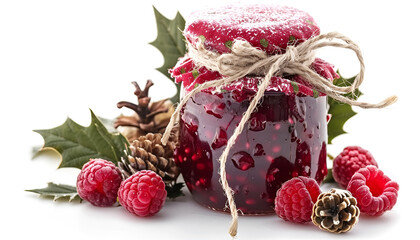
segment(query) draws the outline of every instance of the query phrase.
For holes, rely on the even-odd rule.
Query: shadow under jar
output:
[[[226,164],[226,173],[228,182],[234,193],[234,198],[238,209],[244,214],[274,214],[274,200],[276,192],[285,181],[297,176],[308,176],[321,183],[327,173],[326,161],[327,125],[327,96],[314,97],[273,91],[266,91],[256,110],[251,116],[229,153]],[[234,91],[224,91],[220,93],[213,93],[206,90],[198,93],[189,100],[183,108],[180,116],[179,133],[179,146],[175,152],[175,160],[180,169],[186,184],[194,199],[199,203],[213,210],[230,211],[226,206],[227,199],[220,183],[219,166],[219,158],[226,146],[228,140],[232,135],[249,105],[249,98],[243,98],[243,92],[239,94]]]

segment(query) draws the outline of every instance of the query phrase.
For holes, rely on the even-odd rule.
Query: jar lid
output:
[[[208,50],[214,50],[220,53],[225,53],[230,51],[233,40],[240,39],[248,41],[252,46],[260,48],[269,54],[282,54],[288,45],[295,45],[308,39],[313,36],[319,35],[320,31],[313,18],[306,12],[291,7],[272,5],[263,5],[259,4],[249,5],[243,5],[237,4],[218,8],[212,8],[194,12],[187,20],[184,35],[189,42],[194,44],[201,38]]]

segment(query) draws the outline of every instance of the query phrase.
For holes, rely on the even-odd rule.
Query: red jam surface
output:
[[[236,141],[229,153],[226,165],[227,178],[230,186],[233,190],[236,206],[245,214],[269,214],[274,212],[274,200],[276,192],[283,182],[297,176],[307,176],[313,178],[319,183],[323,180],[327,173],[326,161],[327,121],[327,101],[325,96],[314,97],[310,96],[298,96],[294,94],[286,94],[282,92],[267,91],[261,103],[246,124],[245,128]],[[219,158],[228,140],[239,123],[243,114],[249,106],[249,98],[243,98],[243,92],[225,91],[221,93],[199,92],[187,102],[181,113],[179,146],[175,152],[175,159],[181,170],[184,180],[194,199],[201,204],[215,210],[226,211],[226,197],[219,181]]]

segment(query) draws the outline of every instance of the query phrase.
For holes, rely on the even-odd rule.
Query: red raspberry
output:
[[[346,188],[351,178],[354,174],[356,172],[360,169],[369,165],[373,165],[377,167],[379,166],[369,151],[357,146],[349,146],[344,149],[334,160],[333,165],[333,176],[336,182],[340,184],[342,187]]]
[[[321,193],[320,187],[314,179],[306,177],[300,176],[299,177],[293,178],[284,183],[281,188],[277,192],[275,203],[275,210],[278,216],[283,219],[289,221],[299,223],[307,222],[311,221],[312,208],[318,197]]]
[[[77,178],[77,190],[80,197],[85,200],[96,206],[104,207],[105,206],[111,206],[116,202],[118,190],[122,180],[120,172],[118,168],[111,162],[106,160],[100,159],[92,159],[84,165],[82,169]]]
[[[371,165],[361,169],[354,174],[349,183],[347,188],[357,200],[357,204],[361,211],[372,216],[381,216],[386,210],[391,210],[396,203],[398,194],[399,186],[396,182],[392,181],[389,177],[385,176],[383,172],[374,166]]]
[[[134,174],[124,181],[122,183],[120,188],[118,192],[118,196],[120,204],[124,207],[130,212],[136,215],[143,217],[147,216],[151,216],[155,214],[160,211],[164,204],[166,199],[167,193],[165,189],[165,184],[160,176],[154,172],[149,170],[143,170]]]

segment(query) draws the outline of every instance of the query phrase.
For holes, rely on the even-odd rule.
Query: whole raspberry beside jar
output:
[[[346,188],[351,178],[354,174],[356,172],[360,169],[365,167],[369,165],[373,165],[377,167],[379,166],[370,152],[358,146],[348,146],[334,159],[333,164],[333,176],[336,182],[340,184],[342,187]]]
[[[118,198],[121,205],[131,213],[141,217],[152,216],[159,212],[164,205],[167,194],[165,188],[165,184],[160,176],[154,172],[149,170],[144,170],[137,172],[122,182],[121,186],[118,192]]]
[[[392,209],[397,201],[399,186],[396,182],[387,177],[383,172],[373,165],[370,165],[361,169],[355,173],[348,184],[347,188],[357,200],[357,205],[360,209],[360,211],[372,216],[380,216],[385,212]]]
[[[287,181],[282,186],[278,191],[275,201],[275,210],[278,216],[283,219],[289,221],[298,223],[302,223],[311,221],[312,210],[313,206],[321,192],[320,188],[316,181],[310,178],[305,177],[301,176],[302,177],[297,177]]]
[[[96,206],[104,207],[105,206],[111,206],[116,202],[118,190],[122,180],[121,174],[118,168],[111,162],[106,160],[100,159],[92,159],[84,165],[82,169],[77,178],[77,191],[79,195],[82,199],[87,201]]]

